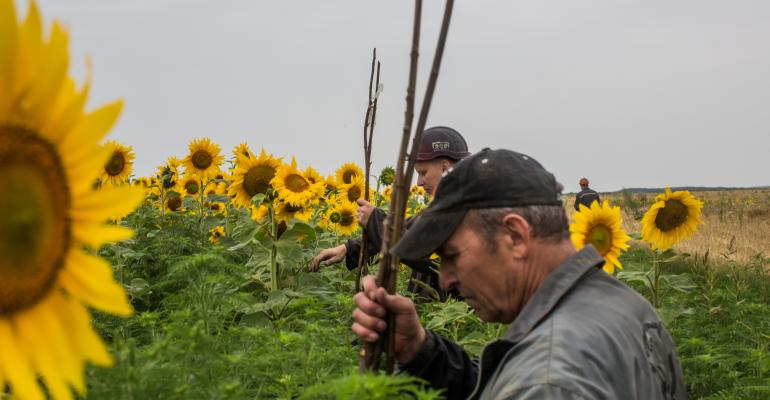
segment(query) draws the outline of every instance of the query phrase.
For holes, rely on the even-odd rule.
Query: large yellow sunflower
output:
[[[601,207],[598,202],[592,203],[590,208],[580,205],[580,210],[574,214],[575,222],[570,225],[571,239],[578,251],[590,243],[605,260],[604,270],[611,275],[615,269],[622,269],[622,265],[618,258],[621,252],[629,248],[628,242],[630,238],[623,229],[621,216],[620,207],[613,207],[605,200]]]
[[[242,142],[233,149],[233,154],[235,161],[235,165],[240,164],[241,158],[245,158],[247,159],[253,157],[251,150],[246,142]]]
[[[201,186],[201,178],[193,174],[186,174],[178,183],[178,187],[177,191],[181,194],[195,197],[200,196]]]
[[[340,198],[345,201],[355,204],[357,199],[364,198],[365,185],[362,177],[357,176],[348,184],[344,184],[339,187],[340,194]]]
[[[260,156],[256,158],[252,156],[247,158],[241,158],[241,162],[233,174],[233,182],[230,187],[229,194],[234,204],[243,207],[250,207],[252,198],[257,194],[265,194],[271,186],[271,181],[275,176],[277,171],[280,166],[280,161],[269,155],[262,149]]]
[[[126,183],[132,172],[133,161],[135,156],[131,146],[124,145],[113,140],[105,142],[104,147],[110,151],[111,155],[109,159],[102,168],[101,181],[109,184],[118,185]]]
[[[181,161],[177,158],[172,156],[168,158],[166,163],[157,167],[157,177],[159,181],[159,187],[164,191],[174,190],[177,185],[179,177],[179,166],[181,165]]]
[[[279,222],[287,223],[292,219],[297,219],[304,222],[309,221],[313,214],[313,209],[310,204],[304,204],[301,206],[296,206],[280,200],[274,201],[275,217],[276,221]]]
[[[330,208],[327,211],[324,219],[327,229],[333,230],[337,233],[344,236],[350,235],[356,232],[359,226],[357,221],[357,217],[356,213],[357,209],[357,205],[346,202],[341,202]]]
[[[220,238],[225,236],[225,232],[224,227],[221,226],[217,226],[209,230],[208,234],[209,238],[208,239],[212,244],[216,244],[220,242]]]
[[[655,202],[645,214],[642,219],[642,238],[649,243],[653,249],[666,250],[675,244],[690,237],[697,229],[698,224],[702,223],[701,216],[702,202],[694,197],[688,190],[672,192],[667,186],[664,193],[656,196]]]
[[[183,160],[187,173],[193,173],[206,179],[211,178],[220,172],[220,165],[224,159],[220,152],[220,147],[207,138],[192,140],[189,144],[189,154]]]
[[[68,73],[68,33],[55,21],[45,36],[37,6],[32,1],[25,21],[17,20],[13,0],[0,0],[0,185],[4,192],[0,199],[0,350],[0,386],[7,388],[13,398],[43,399],[46,395],[40,384],[45,384],[49,396],[59,399],[72,399],[72,389],[81,394],[85,393],[85,362],[106,366],[112,363],[110,354],[92,327],[89,307],[127,317],[132,311],[123,287],[114,281],[110,264],[84,248],[98,249],[102,244],[126,239],[132,235],[131,229],[103,223],[107,218],[126,215],[142,201],[143,189],[134,186],[106,187],[94,192],[92,185],[111,153],[97,144],[114,124],[122,108],[122,101],[111,103],[90,112],[83,111],[91,84],[87,81],[80,89]]]
[[[318,198],[320,198],[324,196],[326,188],[326,183],[324,179],[312,166],[308,166],[303,172],[305,177],[311,185],[311,190],[313,190]]]
[[[345,184],[349,184],[353,182],[354,178],[358,177],[363,179],[363,173],[360,167],[353,163],[346,163],[339,167],[336,171],[336,177],[338,185]]]
[[[279,167],[277,172],[271,183],[277,192],[279,197],[285,202],[297,207],[301,207],[315,200],[316,194],[310,183],[301,171],[297,167],[294,156],[290,164],[283,164]]]
[[[183,207],[183,200],[179,193],[175,192],[169,192],[167,196],[165,197],[164,202],[162,206],[166,211],[173,212],[182,211]]]

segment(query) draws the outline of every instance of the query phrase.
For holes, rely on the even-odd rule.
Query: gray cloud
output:
[[[570,190],[576,190],[578,177],[588,176],[598,190],[614,190],[624,186],[701,185],[748,186],[769,184],[768,140],[770,129],[770,23],[770,3],[763,1],[682,0],[678,1],[476,1],[458,1],[429,123],[453,126],[465,134],[472,149],[505,147],[528,153],[543,163]],[[394,163],[402,125],[412,12],[412,2],[374,1],[146,1],[42,0],[41,7],[45,20],[58,19],[70,25],[73,71],[83,77],[85,54],[94,60],[93,106],[118,97],[126,98],[126,109],[112,137],[135,146],[138,174],[148,174],[169,155],[183,156],[189,139],[209,135],[228,153],[239,141],[288,157],[295,155],[301,165],[312,165],[325,175],[347,160],[361,163],[361,133],[372,46],[376,46],[383,64],[385,91],[381,99],[375,142],[374,169]],[[418,95],[423,92],[444,2],[431,1],[425,7]]]

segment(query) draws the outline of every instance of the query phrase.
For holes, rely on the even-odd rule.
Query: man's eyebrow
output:
[[[444,255],[452,253],[457,251],[457,249],[452,245],[447,242],[444,242],[436,251],[436,253],[440,255]]]

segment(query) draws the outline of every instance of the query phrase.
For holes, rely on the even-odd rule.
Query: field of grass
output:
[[[357,374],[357,344],[349,329],[354,275],[338,264],[311,275],[304,267],[318,249],[338,243],[343,239],[319,229],[305,233],[304,240],[280,252],[281,290],[270,291],[266,249],[258,245],[243,246],[255,228],[254,221],[234,209],[220,220],[203,222],[227,225],[228,236],[215,246],[206,241],[197,216],[172,213],[163,214],[146,204],[125,221],[137,231],[133,240],[101,249],[101,253],[112,261],[118,277],[128,288],[136,313],[128,320],[98,315],[96,323],[116,358],[116,365],[111,369],[93,368],[88,369],[88,397],[96,399],[345,398],[437,398],[438,394],[424,390],[419,383],[408,378]],[[768,191],[697,193],[705,201],[704,224],[692,239],[676,247],[684,255],[665,265],[665,274],[679,285],[663,286],[661,313],[678,346],[691,399],[770,399],[770,291],[768,233],[770,222]],[[478,354],[484,343],[500,334],[504,326],[482,323],[463,302],[421,304],[421,316],[428,327],[463,344],[470,353]],[[637,241],[621,258],[626,271],[646,271],[651,263],[650,252]],[[628,232],[639,232],[631,202],[645,209],[653,196],[628,198],[618,195],[611,200],[623,208]],[[648,297],[645,286],[632,281],[630,285]]]

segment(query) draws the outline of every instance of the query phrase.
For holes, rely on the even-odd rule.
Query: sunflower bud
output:
[[[380,172],[379,182],[381,185],[386,186],[390,185],[394,182],[395,174],[393,167],[387,166]]]

